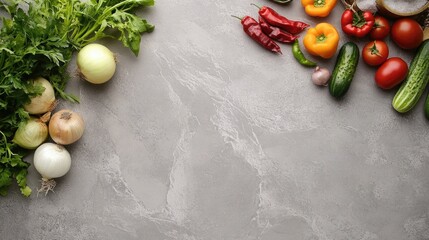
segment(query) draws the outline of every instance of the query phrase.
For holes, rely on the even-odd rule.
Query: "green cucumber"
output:
[[[425,40],[420,46],[416,54],[411,62],[407,76],[405,80],[401,85],[394,97],[392,103],[393,108],[400,113],[404,113],[412,109],[417,103],[425,89],[428,83],[429,79],[429,40]]]
[[[355,43],[351,42],[346,42],[341,48],[337,57],[335,66],[330,79],[329,84],[329,91],[332,96],[336,98],[340,98],[345,95],[349,88],[353,79],[359,60],[359,48]]]

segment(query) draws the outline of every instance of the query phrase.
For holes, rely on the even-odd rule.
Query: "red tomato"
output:
[[[391,58],[386,60],[378,69],[375,74],[375,81],[378,86],[383,89],[390,89],[396,86],[402,82],[406,78],[408,71],[408,66],[406,62],[400,58],[396,57]]]
[[[396,44],[400,47],[404,49],[413,49],[418,47],[422,43],[423,39],[423,32],[422,28],[418,22],[410,18],[403,18],[394,22],[392,26],[391,33],[391,37]]]
[[[376,17],[375,15],[375,22],[373,28],[370,33],[371,40],[372,39],[379,40],[383,39],[389,35],[390,31],[390,25],[387,19],[381,16],[377,15]]]
[[[389,54],[389,50],[387,44],[383,41],[379,40],[375,40],[366,44],[362,50],[362,56],[365,63],[371,66],[376,66],[380,65],[384,62],[385,62]]]

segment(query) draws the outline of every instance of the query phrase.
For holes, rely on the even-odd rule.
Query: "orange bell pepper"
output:
[[[334,26],[328,23],[319,23],[313,28],[309,29],[304,37],[303,42],[304,46],[309,53],[313,55],[322,57],[323,58],[328,59],[334,56],[336,52],[340,38],[338,33]]]
[[[301,3],[304,8],[306,13],[310,16],[317,17],[327,17],[334,8],[336,4],[337,0],[301,0]]]

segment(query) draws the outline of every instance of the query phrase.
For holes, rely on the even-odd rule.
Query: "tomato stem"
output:
[[[380,57],[382,57],[382,56],[377,48],[376,43],[376,41],[374,41],[373,45],[370,49],[371,55],[376,55]]]

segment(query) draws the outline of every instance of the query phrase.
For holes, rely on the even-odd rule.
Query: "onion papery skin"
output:
[[[53,143],[44,143],[38,147],[34,153],[33,163],[36,170],[41,174],[43,178],[47,179],[51,179],[58,178],[63,176],[70,170],[71,164],[71,157],[69,152],[63,146]]]
[[[29,150],[36,149],[40,145],[47,139],[48,135],[48,126],[44,122],[37,118],[32,117],[25,122],[20,124],[20,125],[15,133],[14,137],[12,141],[19,146],[26,149],[31,149]]]
[[[24,105],[24,109],[30,114],[42,114],[52,110],[55,104],[56,99],[54,90],[50,82],[44,78],[43,77],[39,77],[34,80],[33,81],[33,85],[40,85],[45,88],[42,94],[33,98],[31,98],[31,102],[28,104]]]
[[[71,110],[63,109],[53,114],[50,120],[49,125],[49,134],[53,141],[58,144],[64,145],[68,145],[73,143],[80,139],[84,133],[85,125],[83,118],[77,113]]]
[[[77,65],[80,73],[83,78],[89,82],[95,84],[102,84],[110,80],[113,76],[116,70],[116,62],[114,54],[106,47],[100,44],[94,43],[87,45],[80,50],[77,56]]]

